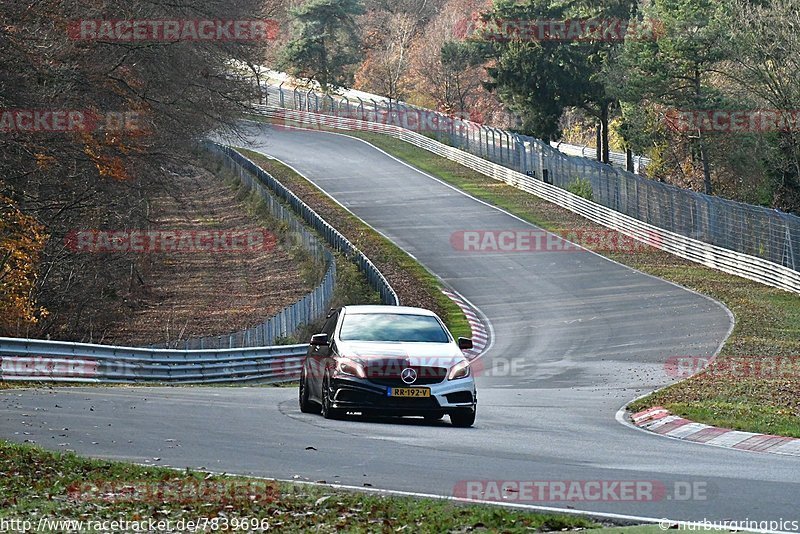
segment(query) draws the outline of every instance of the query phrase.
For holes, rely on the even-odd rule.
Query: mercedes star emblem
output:
[[[416,371],[412,368],[405,368],[401,373],[401,378],[403,382],[410,385],[416,382],[418,376]]]

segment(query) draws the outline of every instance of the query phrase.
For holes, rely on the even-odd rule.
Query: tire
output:
[[[471,427],[474,423],[476,416],[476,408],[466,409],[457,411],[459,412],[451,413],[450,416],[451,422],[453,426],[466,428],[467,427]]]
[[[319,414],[321,410],[321,406],[318,404],[310,400],[309,395],[308,387],[306,383],[305,376],[303,375],[300,380],[299,393],[299,406],[302,413]]]
[[[322,388],[322,400],[321,413],[325,419],[339,419],[343,415],[342,411],[331,406],[332,400],[330,397],[329,376],[326,374],[323,381]]]

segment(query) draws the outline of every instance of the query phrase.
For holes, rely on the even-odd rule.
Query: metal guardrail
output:
[[[388,126],[402,121],[403,115],[421,112],[438,117],[439,123],[450,126],[424,132],[427,136],[498,165],[566,190],[579,178],[591,183],[594,203],[612,209],[616,216],[624,215],[669,233],[753,258],[767,269],[772,265],[781,266],[794,271],[800,270],[800,217],[773,209],[741,203],[699,193],[644,178],[635,174],[586,158],[567,155],[540,140],[396,102],[357,101],[295,89],[267,86],[265,92],[269,107],[309,111],[340,117],[359,118],[371,124]]]
[[[295,380],[299,375],[301,361],[307,350],[307,344],[247,349],[203,350],[178,350],[122,347],[26,339],[0,338],[0,381],[23,381],[123,383],[153,382],[176,383],[202,383],[260,381],[274,382]]]
[[[310,112],[268,107],[263,107],[263,113],[277,120],[286,121],[287,125],[315,128],[323,127],[344,130],[377,131],[405,141],[517,188],[521,189],[569,210],[597,223],[676,255],[716,269],[796,293],[800,293],[800,272],[761,258],[744,254],[672,232],[621,213],[598,203],[587,200],[529,174],[522,173],[412,131],[396,126]],[[556,172],[567,173],[566,167],[572,163],[568,156],[561,155],[562,161],[554,163],[550,154],[550,162]],[[544,169],[541,158],[537,170]]]

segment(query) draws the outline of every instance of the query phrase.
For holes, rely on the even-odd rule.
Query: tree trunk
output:
[[[626,170],[629,172],[635,172],[634,162],[632,149],[628,146],[626,149]]]
[[[597,161],[602,161],[602,137],[601,126],[599,123],[596,127],[596,157]]]
[[[698,127],[698,145],[700,152],[700,156],[703,169],[704,185],[704,192],[708,195],[713,194],[713,186],[711,180],[709,163],[702,130]],[[695,101],[696,109],[700,109],[702,91],[700,70],[696,67],[694,74],[694,79]]]
[[[702,132],[698,129],[698,143],[703,170],[704,182],[704,192],[708,195],[713,195],[713,186],[711,181],[709,161]]]
[[[601,106],[600,126],[601,130],[602,157],[601,161],[604,163],[610,163],[609,133],[609,102],[604,102]]]

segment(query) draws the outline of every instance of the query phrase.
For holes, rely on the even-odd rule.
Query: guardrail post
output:
[[[793,240],[793,238],[789,222],[788,215],[778,210],[775,210],[783,222],[785,238],[782,253],[782,264],[794,270],[797,270]]]
[[[495,129],[495,142],[498,146],[499,160],[503,166],[508,166],[508,163],[506,161],[504,151],[504,137],[503,132],[499,129]]]
[[[530,169],[528,163],[527,148],[522,140],[518,135],[514,135],[514,143],[518,165],[519,170],[524,174],[530,175]]]

